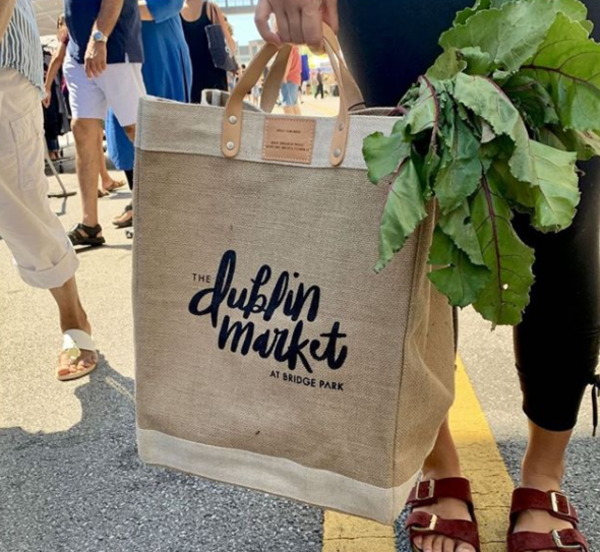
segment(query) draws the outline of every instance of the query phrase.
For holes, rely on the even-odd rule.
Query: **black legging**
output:
[[[527,218],[520,216],[515,219],[515,228],[523,240],[536,250],[536,262],[534,268],[536,280],[532,290],[531,301],[524,314],[523,322],[514,329],[514,351],[523,394],[524,412],[534,423],[550,431],[566,431],[575,426],[585,388],[593,382],[600,346],[600,264],[599,245],[600,223],[600,160],[580,165],[586,174],[581,180],[582,199],[573,226],[558,234],[542,234],[532,229]],[[425,72],[441,51],[437,43],[440,34],[451,25],[456,11],[472,5],[472,0],[343,0],[340,4],[341,31],[340,36],[345,55],[369,106],[394,106],[417,78]],[[584,0],[596,25],[596,39],[600,39],[600,1]]]

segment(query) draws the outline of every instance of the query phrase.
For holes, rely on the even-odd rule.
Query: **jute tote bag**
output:
[[[135,200],[134,303],[139,455],[145,462],[263,491],[391,524],[400,512],[452,401],[454,368],[453,334],[450,308],[427,281],[427,256],[432,234],[432,215],[382,275],[372,271],[377,259],[379,222],[388,189],[368,183],[361,150],[364,137],[375,131],[389,132],[397,119],[352,111],[363,100],[341,57],[335,36],[327,29],[327,49],[340,86],[341,108],[338,119],[282,117],[251,108],[242,102],[278,49],[268,45],[256,56],[233,94],[207,93],[207,105],[185,105],[148,98],[142,101],[138,125]],[[290,47],[281,51],[265,88],[264,105],[272,107]]]

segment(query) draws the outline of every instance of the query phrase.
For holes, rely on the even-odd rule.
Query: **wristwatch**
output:
[[[108,37],[103,33],[99,30],[95,30],[92,34],[91,37],[94,42],[102,42],[106,43],[108,41]]]

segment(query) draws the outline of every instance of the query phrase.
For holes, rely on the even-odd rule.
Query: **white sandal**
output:
[[[59,365],[56,371],[56,377],[61,381],[67,381],[83,377],[92,372],[97,366],[97,361],[90,366],[80,369],[79,360],[83,351],[92,351],[97,354],[97,350],[94,342],[91,336],[85,331],[76,329],[66,331],[63,335],[63,347],[62,352],[67,353],[70,359],[70,364],[68,369],[62,368],[59,361]]]

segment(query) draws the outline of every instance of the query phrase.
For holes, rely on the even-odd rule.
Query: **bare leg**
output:
[[[423,476],[424,480],[433,479],[440,479],[452,477],[461,477],[461,471],[458,453],[450,431],[449,422],[447,418],[440,429],[436,443],[432,452],[425,462],[423,469]],[[446,537],[432,535],[415,539],[415,545],[424,552],[442,551],[459,552],[474,552],[474,548],[469,544],[458,542]],[[455,519],[472,521],[467,505],[457,499],[440,499],[436,505],[415,509],[438,515],[445,519]]]
[[[136,141],[135,140],[136,129],[136,125],[134,124],[123,128],[125,129],[124,130],[127,135],[132,142]]]
[[[101,142],[100,147],[100,167],[101,191],[106,193],[102,195],[108,195],[107,190],[110,190],[115,184],[115,182],[109,173],[107,168],[106,159],[103,148]]]
[[[75,137],[77,156],[77,171],[82,197],[83,224],[94,228],[98,223],[97,190],[101,164],[102,130],[101,121],[96,119],[76,119],[73,124],[73,132]]]
[[[80,301],[75,277],[71,277],[62,287],[50,289],[59,309],[61,331],[64,332],[71,329],[79,329],[91,334],[91,327],[87,318],[87,315]]]
[[[133,218],[133,213],[132,208],[124,211],[121,215],[114,219],[113,224],[121,227],[125,227]],[[135,135],[136,129],[135,125],[130,125],[132,126],[124,127],[125,132],[132,142],[135,140]]]
[[[86,314],[80,301],[75,277],[71,277],[63,286],[56,288],[50,290],[58,306],[59,310],[61,331],[63,332],[75,329],[82,330],[91,335],[91,327]],[[91,367],[98,362],[97,351],[82,350],[78,359],[70,359],[68,353],[64,352],[60,355],[58,376],[64,376],[71,373],[87,371]]]
[[[553,432],[545,430],[529,421],[529,439],[528,448],[522,464],[522,472],[521,481],[522,487],[538,489],[546,492],[548,491],[560,491],[565,469],[565,454],[573,431]],[[522,513],[519,517],[515,528],[515,532],[531,531],[548,533],[554,530],[570,529],[572,525],[568,522],[557,519],[542,511],[529,510]]]

